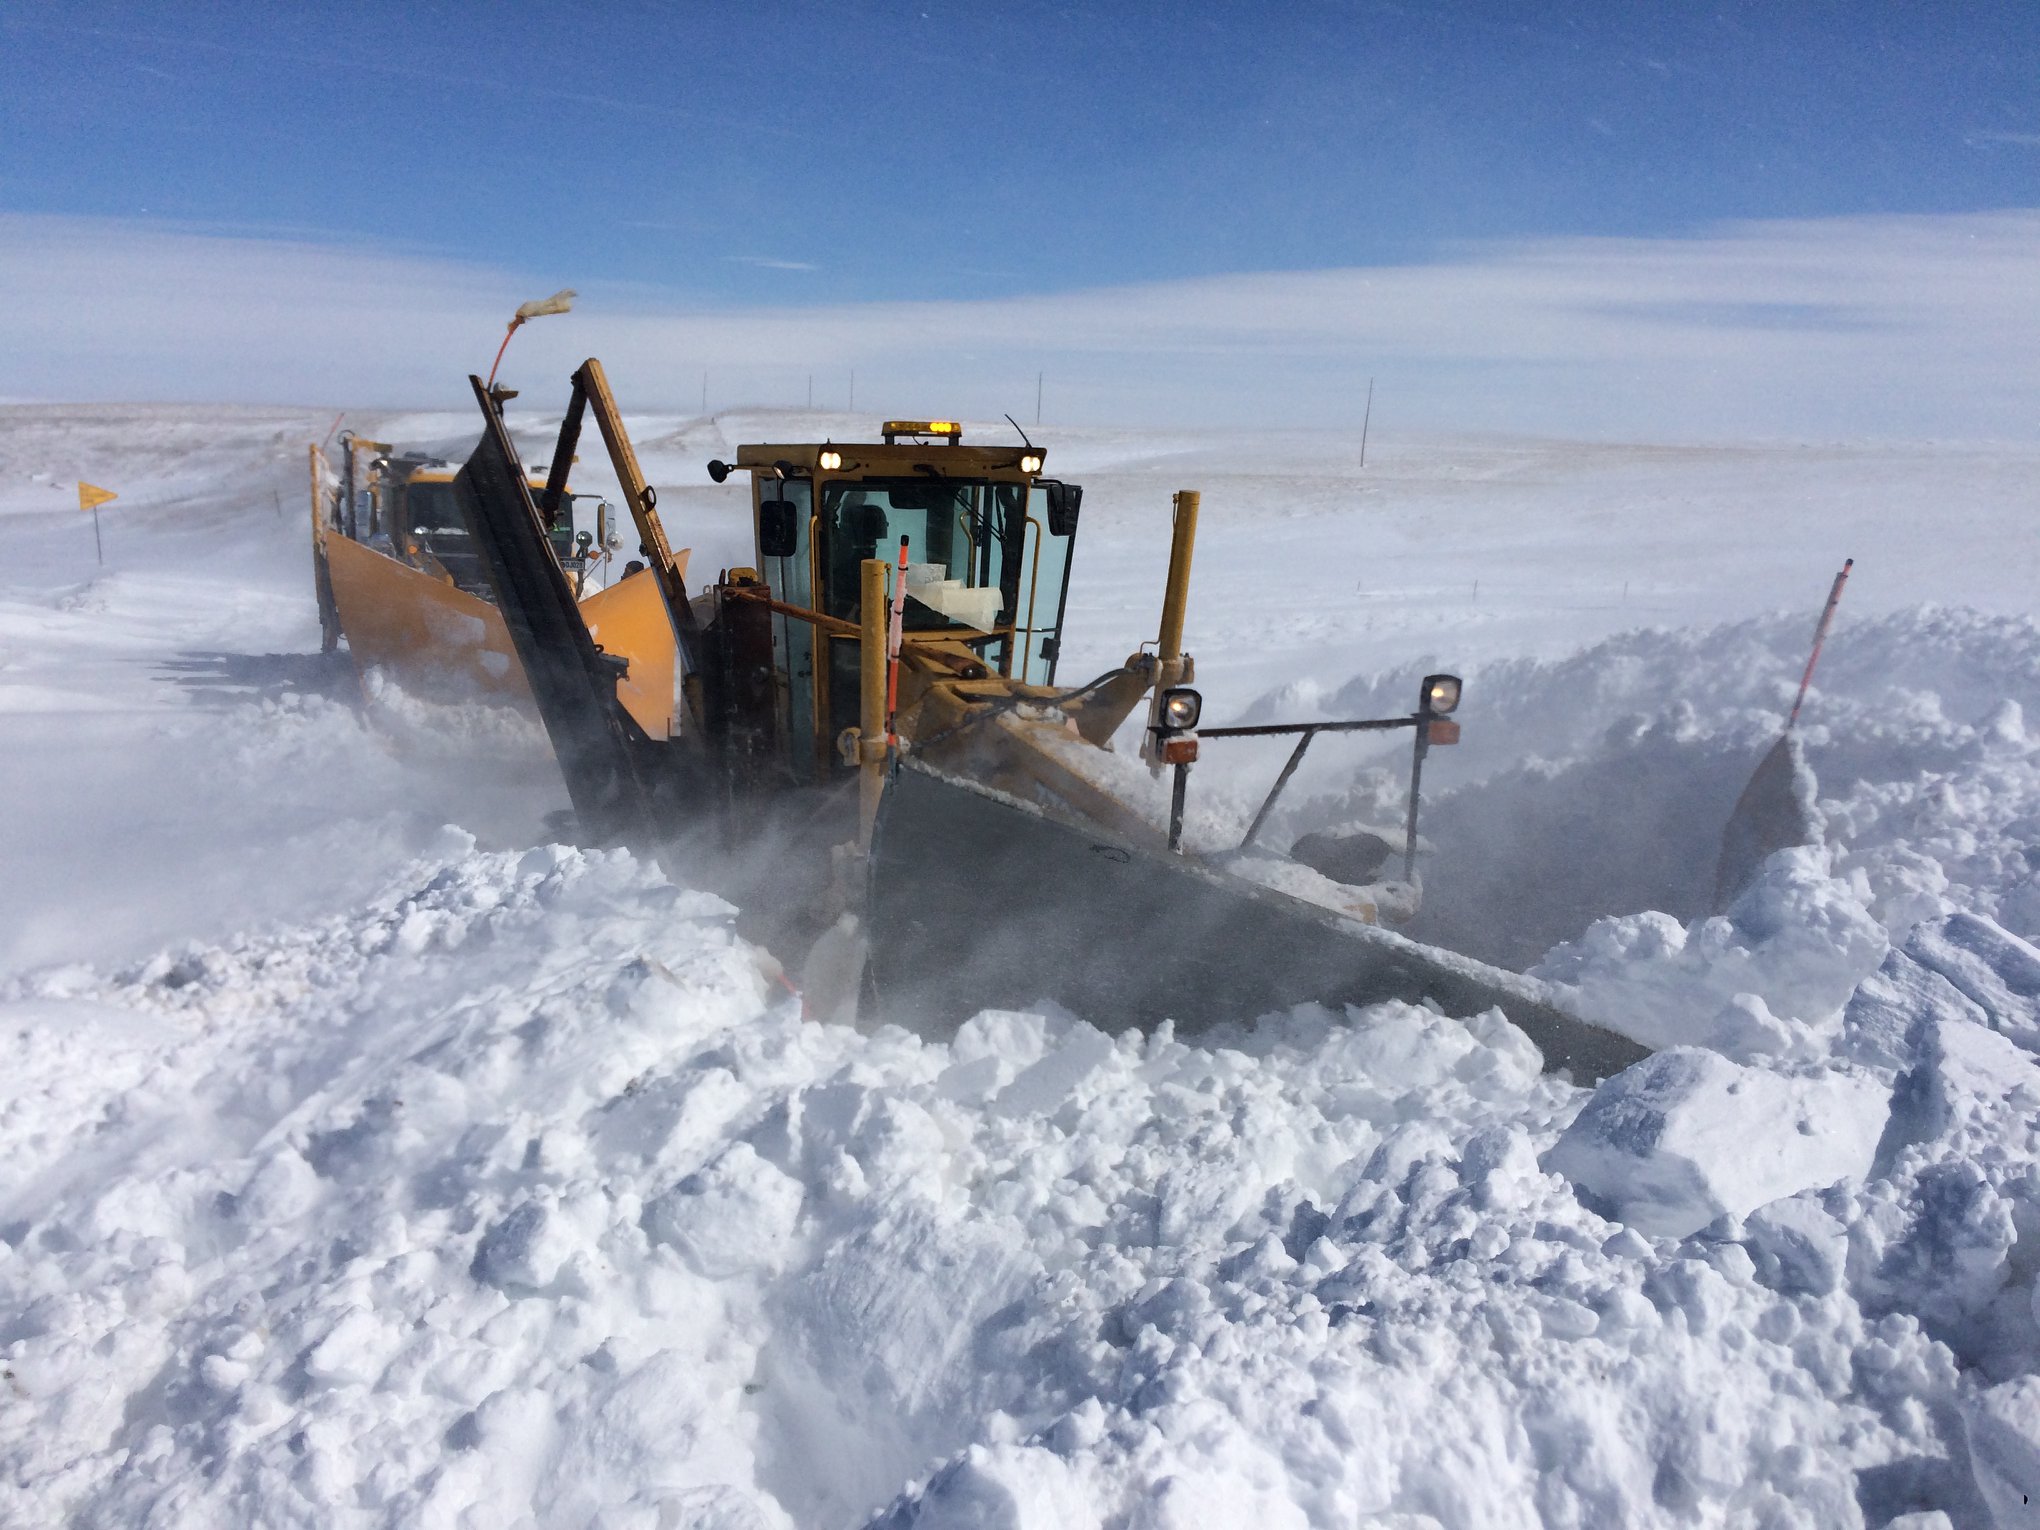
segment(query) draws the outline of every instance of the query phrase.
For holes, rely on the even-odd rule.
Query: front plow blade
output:
[[[983,1008],[1024,1008],[1049,998],[1112,1034],[1172,1019],[1180,1036],[1306,1002],[1361,1005],[1393,999],[1430,1004],[1460,1018],[1498,1007],[1540,1047],[1547,1068],[1598,1080],[1646,1057],[1645,1048],[1564,1012],[1549,986],[1227,877],[1180,855],[1140,848],[913,762],[903,760],[887,784],[872,842],[868,904],[872,984],[882,1017],[934,1033],[946,1032]]]

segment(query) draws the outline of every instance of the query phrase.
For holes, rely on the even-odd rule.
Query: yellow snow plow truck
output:
[[[1082,490],[1049,476],[1040,447],[967,445],[953,420],[887,421],[877,441],[746,445],[709,475],[750,478],[756,561],[689,591],[598,362],[578,368],[549,472],[527,476],[503,419],[502,396],[471,377],[484,434],[452,485],[470,540],[561,766],[582,838],[671,855],[691,881],[719,878],[786,959],[796,940],[855,940],[862,998],[874,1015],[939,1035],[983,1008],[1057,1002],[1111,1032],[1173,1020],[1180,1035],[1314,999],[1334,1006],[1403,999],[1464,1017],[1500,1007],[1539,1044],[1549,1066],[1596,1078],[1641,1058],[1642,1049],[1567,1012],[1550,986],[1398,936],[1377,921],[1413,907],[1416,806],[1425,751],[1457,739],[1458,680],[1431,675],[1410,715],[1379,719],[1202,730],[1192,659],[1181,647],[1199,496],[1175,496],[1170,566],[1157,638],[1109,672],[1068,687],[1057,676]],[[1318,732],[1402,729],[1414,740],[1405,843],[1320,842],[1287,856],[1258,842],[1270,807]],[[648,564],[614,588],[654,592],[666,620],[617,635],[593,622],[554,537],[569,467],[590,411],[605,440]],[[1242,732],[1295,734],[1295,753],[1240,844],[1194,845],[1184,831],[1186,795],[1201,747]],[[641,669],[679,675],[674,723],[663,738],[644,728],[625,696]],[[1138,754],[1110,747],[1122,727],[1140,738]]]
[[[432,699],[475,697],[532,706],[530,690],[455,496],[456,463],[343,432],[336,464],[316,444],[310,451],[313,563],[324,650],[331,653],[344,641],[359,674],[380,670],[406,691]],[[563,490],[546,529],[549,544],[589,627],[645,656],[619,693],[638,726],[653,738],[670,736],[676,705],[675,674],[652,659],[669,621],[656,593],[642,584],[624,585],[623,570],[640,566],[622,557],[626,521],[605,497]]]

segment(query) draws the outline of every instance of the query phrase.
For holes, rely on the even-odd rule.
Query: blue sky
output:
[[[645,283],[697,304],[987,297],[1246,271],[1301,270],[1435,259],[1479,242],[1557,235],[1668,235],[1727,220],[2040,207],[2040,4],[2010,3],[1500,4],[1088,5],[911,1],[828,5],[11,5],[1,31],[0,204],[14,212],[86,214],[358,240],[577,280]]]
[[[0,0],[0,284],[28,299],[0,307],[0,393],[20,397],[463,406],[462,374],[485,369],[515,304],[572,285],[580,304],[520,335],[505,377],[557,383],[581,356],[603,354],[625,395],[644,406],[724,405],[844,404],[905,414],[1030,412],[1041,373],[1051,421],[1345,423],[1376,380],[1376,427],[1483,428],[1584,436],[2040,436],[2040,0],[1772,0],[1768,3],[1134,5],[893,3],[704,5],[31,5]]]

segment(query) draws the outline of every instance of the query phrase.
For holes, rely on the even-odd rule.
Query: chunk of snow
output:
[[[1841,1285],[1847,1253],[1847,1230],[1809,1196],[1797,1195],[1761,1206],[1745,1220],[1744,1242],[1755,1257],[1759,1278],[1772,1289],[1826,1296]]]
[[[1542,1161],[1616,1218],[1652,1235],[1683,1237],[1725,1214],[1742,1216],[1779,1197],[1867,1174],[1889,1111],[1890,1090],[1871,1076],[1836,1069],[1788,1074],[1742,1065],[1700,1049],[1680,1048],[1660,1053],[1604,1082]]]
[[[648,1203],[643,1214],[644,1229],[655,1241],[675,1246],[696,1270],[711,1278],[722,1279],[747,1273],[773,1274],[782,1266],[805,1195],[802,1184],[760,1157],[748,1142],[738,1141],[711,1164]]]
[[[2003,1128],[2040,1112],[2040,1064],[2008,1038],[1972,1021],[1935,1016],[1920,1028],[1919,1060],[1902,1081],[1897,1103],[1907,1114],[1908,1136],[1915,1140],[1948,1137],[1965,1131],[1978,1132],[1986,1140],[2003,1138]]]
[[[874,1521],[872,1530],[1057,1530],[1091,1521],[1082,1491],[1070,1479],[1068,1467],[1055,1455],[1039,1446],[974,1445],[941,1470],[911,1504],[902,1504],[897,1512]]]
[[[2000,1530],[2028,1527],[2040,1520],[2040,1376],[2029,1375],[1983,1390],[1964,1411],[1971,1465],[1978,1486]]]
[[[1958,912],[1936,923],[1916,928],[1903,947],[1910,957],[1941,976],[1985,1013],[1989,1024],[2029,1052],[2040,1052],[2040,950],[1989,920],[1971,913]]]
[[[475,1278],[511,1293],[549,1288],[574,1250],[574,1242],[556,1208],[539,1201],[524,1201],[491,1225],[482,1238],[471,1266]]]
[[[1946,1019],[1961,1023],[1987,1024],[1985,1013],[1938,973],[1921,964],[1903,950],[1892,950],[1874,973],[1861,983],[1845,1007],[1838,1052],[1860,1066],[1896,1074],[1918,1064],[1924,1028],[1928,1021]]]

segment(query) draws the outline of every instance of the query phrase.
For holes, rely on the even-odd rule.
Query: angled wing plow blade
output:
[[[1460,1018],[1499,1008],[1541,1048],[1547,1068],[1597,1080],[1642,1060],[1647,1049],[1566,1012],[1554,987],[1348,919],[1155,848],[1142,848],[910,760],[902,760],[888,782],[872,840],[868,902],[872,985],[882,1017],[939,1034],[987,1007],[1024,1008],[1049,998],[1113,1034],[1173,1019],[1180,1036],[1306,1002],[1362,1005],[1393,999],[1432,1005]]]

